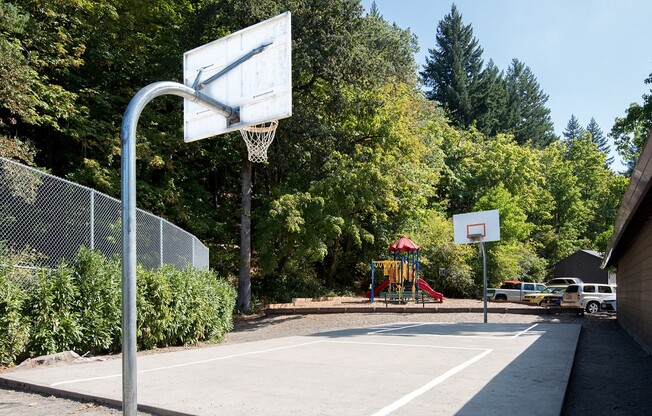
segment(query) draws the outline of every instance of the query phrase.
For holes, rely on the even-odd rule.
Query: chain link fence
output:
[[[31,267],[56,267],[62,259],[72,264],[81,245],[97,250],[108,257],[122,253],[121,201],[96,191],[0,157],[0,240],[13,252],[29,253]],[[137,209],[137,261],[149,270],[169,263],[181,268],[190,265],[198,269],[208,269],[209,250],[196,237],[163,219]]]

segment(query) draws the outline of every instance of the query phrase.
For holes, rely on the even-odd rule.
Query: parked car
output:
[[[504,281],[500,287],[500,289],[516,289],[520,287],[520,284],[523,282],[517,281]]]
[[[515,282],[513,288],[506,289],[501,287],[506,285],[504,284],[499,288],[491,288],[487,289],[487,299],[499,301],[509,301],[518,302],[524,300],[524,296],[530,293],[535,293],[542,292],[547,287],[541,283],[519,282]]]
[[[540,306],[546,307],[557,306],[561,306],[563,296],[563,292],[558,294],[554,294],[547,297],[543,299],[541,304]]]
[[[602,301],[601,305],[601,309],[607,311],[611,311],[616,312],[617,310],[617,300],[615,296],[607,298],[606,298]]]
[[[545,299],[549,297],[557,294],[561,296],[565,290],[567,286],[555,286],[551,287],[547,287],[543,292],[526,294],[523,300],[537,305],[542,306]]]
[[[561,306],[581,307],[589,313],[595,313],[600,311],[603,300],[612,298],[616,296],[616,286],[607,284],[585,283],[580,284],[573,284],[568,286],[563,294]]]
[[[549,280],[551,281],[546,282],[546,286],[566,286],[572,284],[580,284],[584,282],[580,279],[575,277],[558,277],[560,278],[556,278]]]

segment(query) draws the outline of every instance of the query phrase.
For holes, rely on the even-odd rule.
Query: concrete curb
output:
[[[320,314],[351,313],[484,313],[484,308],[478,307],[465,307],[461,308],[445,307],[436,307],[394,306],[390,307],[382,306],[331,306],[329,307],[288,307],[266,308],[264,314],[268,316],[279,315],[297,315]],[[584,312],[581,308],[559,307],[538,308],[526,307],[521,308],[495,307],[487,307],[487,313],[510,314],[522,314],[539,315],[562,314],[577,314],[583,316]]]
[[[122,410],[122,401],[109,398],[104,398],[99,396],[64,390],[48,386],[8,379],[4,378],[0,375],[0,386],[7,387],[16,390],[50,396],[82,402],[95,403],[118,410]],[[193,416],[192,414],[184,413],[165,409],[154,406],[138,404],[137,411],[163,416]]]

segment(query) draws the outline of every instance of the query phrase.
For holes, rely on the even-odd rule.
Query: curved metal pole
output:
[[[237,111],[202,94],[192,88],[182,84],[168,81],[161,81],[149,85],[140,90],[131,100],[124,114],[121,130],[122,146],[121,166],[122,232],[122,334],[123,416],[137,416],[137,367],[136,318],[136,175],[136,132],[138,120],[143,109],[154,98],[164,95],[176,95],[203,105],[233,121],[237,119]]]

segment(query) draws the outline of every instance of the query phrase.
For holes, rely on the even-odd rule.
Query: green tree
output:
[[[550,111],[545,105],[549,97],[541,89],[532,71],[523,63],[514,58],[505,75],[505,86],[507,93],[507,107],[505,115],[505,132],[513,134],[519,144],[531,143],[533,147],[543,148],[556,140],[553,124],[550,117]]]
[[[488,136],[494,136],[508,128],[505,124],[505,114],[507,103],[507,95],[503,73],[497,68],[491,59],[487,66],[481,73],[478,86],[478,90],[475,109],[476,113],[477,128],[483,133]]]
[[[626,111],[626,116],[617,118],[609,135],[614,138],[616,149],[627,165],[628,169],[628,174],[632,172],[638,160],[641,151],[647,140],[650,129],[652,129],[652,94],[643,94],[643,104],[632,103]],[[652,84],[652,72],[645,81],[645,84]]]
[[[607,155],[606,163],[608,167],[613,163],[614,157],[609,155],[611,151],[611,147],[608,141],[608,137],[604,135],[603,131],[593,117],[592,117],[589,123],[586,128],[586,131],[590,133],[593,141],[597,146],[599,150]]]
[[[482,56],[483,51],[473,33],[472,25],[463,25],[462,17],[454,3],[449,13],[438,23],[436,38],[436,48],[430,49],[421,75],[426,86],[433,88],[425,94],[428,98],[437,102],[447,111],[455,125],[462,128],[470,126],[477,117],[477,112],[473,105],[478,93],[483,63]]]
[[[584,131],[576,117],[572,115],[568,122],[564,131],[562,134],[568,143],[571,143],[581,135]]]
[[[564,145],[558,142],[547,147],[543,152],[541,160],[543,167],[542,172],[546,182],[546,189],[552,197],[554,203],[549,210],[550,215],[549,220],[541,223],[539,240],[541,244],[540,252],[552,264],[571,254],[576,250],[584,248],[583,236],[591,214],[591,208],[585,204],[582,198],[582,187],[574,173],[572,164],[566,157],[567,150]]]

